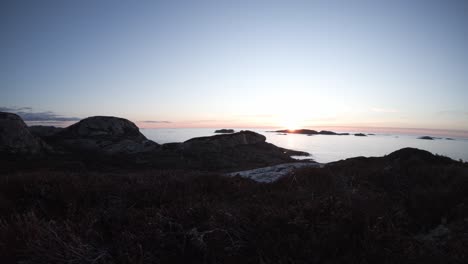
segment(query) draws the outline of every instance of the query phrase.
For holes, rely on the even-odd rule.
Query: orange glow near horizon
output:
[[[275,122],[263,123],[263,125],[257,125],[262,123],[260,122],[232,122],[212,121],[208,120],[201,122],[182,121],[180,122],[153,123],[134,121],[137,126],[142,129],[154,129],[190,128],[209,128],[218,129],[222,128],[243,129],[286,129],[292,131],[300,129],[329,130],[337,132],[355,132],[386,134],[408,134],[422,136],[458,137],[463,138],[468,138],[468,130],[462,130],[439,129],[423,128],[386,127],[368,126],[357,126],[359,125],[343,126],[317,125],[313,126],[303,124],[300,119],[293,119],[285,119],[281,122]],[[71,121],[50,123],[44,122],[36,122],[26,121],[27,126],[40,125],[62,127],[66,127],[76,122],[69,122]]]
[[[430,136],[455,137],[468,138],[468,131],[460,130],[448,130],[438,129],[416,128],[388,127],[353,126],[329,126],[325,125],[309,126],[302,126],[300,120],[294,119],[286,120],[279,125],[273,123],[269,124],[259,125],[255,123],[229,122],[199,122],[195,123],[191,122],[179,122],[169,123],[153,124],[141,122],[135,122],[138,127],[144,129],[158,128],[162,129],[167,128],[167,129],[186,128],[209,128],[218,129],[222,128],[243,129],[286,129],[290,131],[301,129],[328,130],[339,132],[356,132],[384,134],[407,134],[423,136],[427,135]]]

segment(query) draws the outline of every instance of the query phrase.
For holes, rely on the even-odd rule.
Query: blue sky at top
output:
[[[0,107],[7,109],[30,107],[31,111],[41,113],[51,111],[55,115],[81,118],[93,115],[117,115],[136,121],[170,121],[173,126],[322,126],[326,125],[404,127],[468,130],[468,1],[181,1],[2,1],[0,5],[0,90]]]

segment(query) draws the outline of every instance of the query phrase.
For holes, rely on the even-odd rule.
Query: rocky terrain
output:
[[[121,154],[126,155],[144,153],[153,151],[159,147],[159,144],[149,140],[141,133],[135,124],[125,119],[113,117],[99,116],[95,116],[84,119],[64,129],[59,131],[48,138],[48,142],[52,145],[72,152],[76,151],[91,152],[109,155]]]
[[[15,155],[38,155],[46,153],[51,148],[40,139],[32,135],[27,126],[24,122],[18,115],[10,113],[0,112],[0,153]]]
[[[90,117],[64,129],[41,127],[28,128],[16,114],[0,113],[0,258],[2,263],[306,263],[466,263],[468,256],[468,164],[413,148],[401,149],[383,157],[358,157],[325,164],[294,161],[289,155],[307,154],[280,148],[266,142],[264,136],[250,131],[196,138],[183,142],[160,145],[145,138],[131,121],[113,117]]]
[[[324,164],[313,162],[296,162],[294,163],[288,163],[271,166],[249,170],[227,173],[226,176],[234,177],[237,176],[254,180],[253,181],[270,183],[275,181],[282,177],[283,177],[292,173],[296,170],[302,168],[309,168],[311,167],[320,168],[324,167]]]
[[[128,120],[115,117],[98,116],[86,118],[66,128],[59,128],[43,126],[35,126],[28,128],[18,115],[3,113],[0,117],[0,127],[2,134],[0,149],[0,155],[10,159],[16,160],[18,155],[22,155],[30,159],[46,159],[48,163],[55,160],[78,163],[82,166],[105,167],[121,166],[131,168],[137,166],[144,168],[186,169],[211,170],[228,171],[255,168],[296,161],[289,156],[296,155],[308,155],[307,153],[280,148],[266,142],[265,136],[249,131],[244,131],[208,137],[195,138],[181,143],[158,144],[148,139],[141,133],[136,125]],[[35,155],[48,153],[47,157]]]

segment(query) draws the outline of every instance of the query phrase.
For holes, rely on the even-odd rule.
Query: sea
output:
[[[267,142],[274,144],[280,147],[307,152],[311,154],[310,158],[318,162],[323,163],[331,162],[358,156],[371,157],[383,156],[402,148],[409,147],[426,150],[434,154],[447,156],[453,159],[458,160],[468,161],[468,138],[451,138],[452,140],[443,137],[432,140],[427,140],[419,139],[420,135],[394,134],[384,134],[382,133],[360,137],[352,135],[345,136],[329,135],[311,135],[293,134],[281,135],[278,133],[270,132],[266,129],[250,129],[236,129],[236,131],[244,130],[248,130],[256,132],[266,136]],[[176,128],[172,129],[164,128],[141,128],[140,131],[148,138],[160,144],[176,142],[182,142],[192,138],[215,135],[214,129],[200,128]],[[294,157],[299,159],[305,157]]]

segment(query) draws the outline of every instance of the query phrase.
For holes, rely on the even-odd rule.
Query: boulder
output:
[[[31,134],[27,126],[21,118],[17,115],[12,113],[0,112],[0,153],[9,154],[22,154],[26,155],[35,154],[39,154],[48,149],[48,147],[43,141]]]
[[[158,144],[148,139],[141,133],[136,125],[130,121],[122,118],[103,116],[96,116],[87,118],[60,131],[53,136],[55,143],[67,149],[74,151],[78,150],[87,151],[103,154],[135,154],[149,152],[154,150],[160,146]]]

